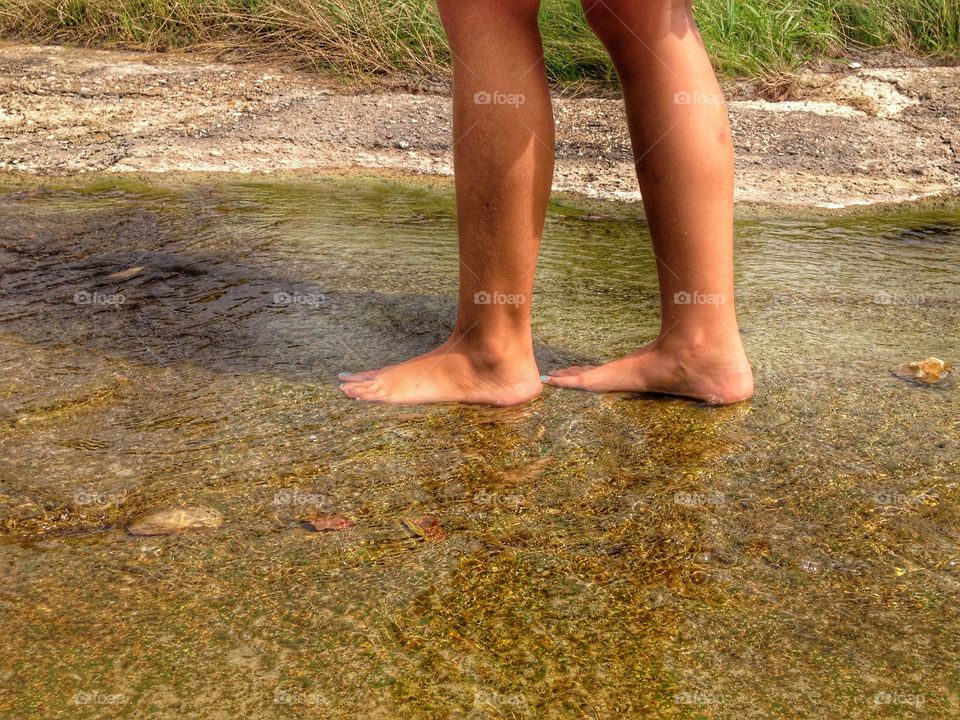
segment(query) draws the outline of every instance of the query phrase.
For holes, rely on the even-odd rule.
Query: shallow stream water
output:
[[[932,355],[960,363],[960,214],[956,208],[784,218],[758,212],[737,221],[739,316],[758,385],[754,401],[724,409],[655,396],[595,395],[553,389],[521,408],[389,407],[350,402],[338,392],[335,373],[378,366],[427,350],[445,338],[452,326],[457,267],[453,199],[449,186],[369,178],[157,177],[150,180],[104,177],[0,188],[0,523],[0,715],[13,718],[162,717],[580,718],[955,717],[960,713],[960,405],[955,382],[924,388],[891,376],[891,365]],[[655,337],[658,325],[656,276],[647,230],[638,207],[552,205],[537,279],[535,330],[542,370],[616,357]],[[133,537],[125,525],[148,509],[203,505],[224,513],[222,527],[167,537]],[[307,532],[299,521],[316,512],[346,515],[356,526],[337,532]],[[426,539],[409,529],[411,518],[437,518],[443,531]]]

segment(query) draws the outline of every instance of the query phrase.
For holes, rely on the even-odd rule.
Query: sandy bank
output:
[[[261,172],[371,168],[435,175],[451,174],[450,98],[441,94],[351,93],[320,77],[262,64],[232,64],[192,55],[151,54],[4,43],[0,47],[0,170],[39,175],[62,176],[91,171],[206,171]],[[790,101],[776,103],[735,98],[729,102],[737,154],[737,200],[756,204],[831,207],[897,202],[960,195],[960,67],[859,68],[842,74],[804,73]],[[600,198],[639,199],[621,103],[615,99],[555,98],[558,161],[554,188]]]

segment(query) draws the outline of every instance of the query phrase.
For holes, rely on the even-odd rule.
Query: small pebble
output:
[[[931,357],[918,361],[900,364],[893,367],[891,371],[896,377],[924,385],[932,385],[940,383],[950,374],[952,368],[950,364],[935,357]]]
[[[125,280],[133,277],[140,273],[145,268],[142,266],[137,266],[114,272],[107,276],[107,279],[114,280]]]

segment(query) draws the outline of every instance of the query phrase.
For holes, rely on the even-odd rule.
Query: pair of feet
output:
[[[711,342],[703,339],[692,340],[666,335],[628,355],[603,365],[571,367],[541,376],[529,347],[516,351],[476,347],[462,338],[453,337],[433,351],[399,364],[365,372],[340,374],[340,389],[351,399],[397,404],[468,403],[504,406],[522,403],[539,396],[545,384],[596,392],[649,392],[682,396],[718,405],[737,403],[753,396],[752,373],[738,335]]]

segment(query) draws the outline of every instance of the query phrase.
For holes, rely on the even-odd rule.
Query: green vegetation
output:
[[[448,71],[448,53],[432,0],[0,0],[0,34],[37,40],[150,49],[204,48],[238,51],[245,54],[290,57],[301,63],[356,78],[390,74],[445,75]],[[703,0],[695,4],[700,27],[719,71],[728,76],[762,76],[791,71],[810,59],[842,57],[860,48],[885,46],[911,53],[957,56],[960,51],[960,4],[955,0]],[[587,28],[577,0],[544,0],[541,18],[548,66],[552,79],[567,84],[609,84],[615,76],[603,49]]]

